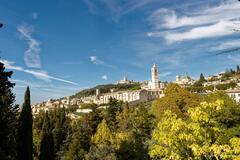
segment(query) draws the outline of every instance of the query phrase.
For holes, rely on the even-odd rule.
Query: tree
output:
[[[203,74],[201,73],[198,81],[195,82],[193,86],[196,87],[203,87],[203,83],[207,81],[206,80]]]
[[[89,153],[85,155],[84,159],[87,160],[117,160],[117,158],[114,148],[111,146],[103,145],[98,147],[94,146],[91,147]]]
[[[165,96],[161,98],[154,101],[153,102],[151,108],[151,112],[155,117],[156,115],[157,120],[160,120],[166,110],[170,110],[174,113],[178,115],[180,117],[185,117],[186,119],[188,108],[195,107],[200,104],[200,99],[198,95],[194,93],[192,93],[176,84],[172,83],[171,83],[166,87],[165,91],[164,89]]]
[[[105,119],[103,119],[101,123],[98,125],[96,134],[92,137],[92,143],[97,146],[104,145],[111,145],[113,142],[113,136],[109,128],[108,127],[108,126]]]
[[[1,159],[12,159],[16,158],[16,148],[17,144],[16,143],[17,122],[16,115],[17,117],[18,106],[14,104],[15,100],[15,96],[12,92],[12,88],[14,87],[14,84],[9,81],[13,73],[12,71],[5,71],[4,63],[0,62],[0,155]]]
[[[141,160],[148,159],[148,155],[146,142],[149,140],[151,133],[154,121],[153,116],[148,113],[148,109],[141,105],[142,106],[131,106],[125,105],[127,106],[124,106],[122,111],[117,115],[117,121],[118,127],[117,131],[114,135],[114,142],[118,159],[123,160],[131,159],[134,160]]]
[[[99,124],[97,128],[97,132],[93,135],[91,140],[92,144],[92,145],[89,152],[85,157],[86,160],[93,160],[91,159],[100,160],[104,159],[107,160],[112,160],[116,159],[116,155],[114,145],[113,147],[114,141],[114,137],[109,129],[105,119],[104,118],[100,124]]]
[[[240,130],[240,126],[238,122],[240,119],[240,108],[224,105],[224,100],[218,100],[214,102],[202,102],[198,107],[194,108],[189,108],[188,113],[190,118],[187,120],[180,118],[175,114],[170,111],[166,111],[162,119],[158,124],[156,128],[153,132],[151,141],[150,142],[149,153],[151,158],[172,159],[180,160],[181,159],[238,159],[240,154],[240,147],[239,149],[240,140],[239,136]],[[232,121],[233,118],[236,122],[231,126],[225,124],[228,120]],[[219,116],[223,114],[225,116]]]
[[[111,130],[114,130],[115,125],[116,121],[116,116],[119,111],[121,111],[121,109],[122,103],[117,101],[116,99],[112,98],[110,98],[109,101],[109,106],[106,110],[105,113],[104,118],[109,126]]]
[[[203,74],[201,72],[200,76],[199,81],[203,83],[207,81],[206,80]]]
[[[21,160],[32,160],[33,158],[33,139],[32,126],[33,122],[31,106],[30,99],[30,91],[28,86],[25,93],[24,103],[22,107],[22,111],[21,111],[19,119],[18,140],[18,159]]]
[[[85,146],[82,146],[81,142],[85,137],[82,136],[81,132],[75,132],[73,135],[72,140],[69,146],[67,151],[64,155],[64,157],[63,155],[64,160],[78,160],[83,159],[86,152],[83,148]]]
[[[56,113],[55,118],[55,122],[54,126],[55,126],[52,132],[53,134],[54,146],[55,156],[57,153],[60,149],[60,148],[63,144],[63,142],[66,138],[68,130],[67,122],[66,121],[65,108],[61,109],[57,109],[55,115]]]
[[[238,74],[240,71],[240,66],[238,65],[237,64],[236,71]]]
[[[42,132],[42,136],[40,149],[40,153],[39,160],[53,160],[54,158],[54,145],[53,136],[51,131],[50,120],[48,115],[48,111],[45,115],[43,127]]]

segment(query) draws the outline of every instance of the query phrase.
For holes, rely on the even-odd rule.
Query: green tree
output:
[[[105,111],[104,118],[112,131],[113,130],[116,128],[114,128],[116,124],[115,125],[116,121],[116,116],[119,111],[121,111],[122,103],[123,102],[119,102],[115,99],[111,97],[109,100],[109,105],[107,109]]]
[[[199,81],[203,83],[204,82],[206,82],[206,80],[203,74],[201,72],[200,76]]]
[[[0,62],[0,155],[1,159],[15,159],[17,154],[16,150],[17,144],[16,145],[17,120],[16,115],[17,117],[18,106],[14,104],[15,100],[15,96],[12,92],[12,88],[14,87],[14,84],[9,81],[13,73],[12,71],[5,71],[4,63]]]
[[[92,146],[90,149],[90,150],[87,155],[86,153],[84,160],[85,159],[86,160],[117,160],[117,156],[116,155],[115,150],[112,146],[102,145],[97,147],[96,146]]]
[[[75,122],[73,122],[73,133],[71,137],[71,141],[64,154],[64,159],[83,159],[84,155],[89,151],[91,140],[92,135],[94,134],[97,127],[96,125],[98,122],[97,113],[93,113],[97,111],[92,110],[94,111],[90,113],[83,115],[79,121]]]
[[[161,119],[163,115],[166,110],[170,110],[174,113],[175,113],[180,117],[186,117],[188,108],[192,107],[196,107],[200,103],[200,99],[198,95],[194,93],[192,93],[176,84],[172,83],[170,83],[166,88],[164,91],[165,95],[165,96],[161,98],[154,101],[153,102],[151,108],[151,113],[159,120]]]
[[[53,160],[54,158],[54,145],[53,136],[51,131],[50,120],[48,115],[48,111],[45,115],[43,126],[41,138],[41,142],[40,151],[39,160]]]
[[[90,147],[89,153],[85,155],[85,159],[88,160],[94,159],[97,160],[103,160],[101,159],[108,160],[112,160],[116,159],[116,155],[114,146],[114,137],[109,128],[107,124],[105,119],[104,118],[100,124],[99,124],[97,128],[97,132],[93,135],[91,140],[92,144],[91,149]]]
[[[237,64],[236,71],[237,73],[240,72],[240,66],[238,65]]]
[[[206,80],[203,74],[201,73],[198,81],[195,82],[193,86],[196,87],[203,87],[203,83],[207,81]]]
[[[72,139],[70,145],[69,144],[68,149],[65,153],[63,157],[64,160],[78,160],[83,159],[85,154],[86,154],[86,150],[85,152],[84,147],[87,147],[85,146],[81,146],[84,145],[80,143],[84,140],[85,137],[86,139],[85,135],[84,135],[80,132],[75,132],[72,137]]]
[[[101,123],[98,125],[96,134],[92,137],[92,143],[97,146],[102,145],[111,145],[113,142],[113,136],[109,128],[108,127],[108,126],[105,119],[103,119]]]
[[[52,132],[53,136],[54,143],[54,147],[55,155],[56,155],[58,151],[59,151],[61,146],[62,146],[64,141],[66,138],[68,131],[68,126],[66,117],[65,108],[61,109],[61,108],[57,109],[56,108],[55,118],[54,122],[55,120],[54,126],[55,126]]]
[[[32,126],[33,122],[31,106],[30,99],[30,91],[28,86],[25,93],[24,102],[24,104],[23,104],[19,119],[18,139],[18,159],[21,160],[32,160],[33,158],[33,139]]]
[[[135,107],[126,105],[125,107],[124,105],[122,112],[120,112],[117,116],[117,122],[118,126],[117,133],[115,133],[114,138],[114,143],[116,147],[117,151],[116,151],[118,159],[123,160],[131,159],[134,160],[139,160],[148,159],[148,155],[146,142],[149,140],[151,133],[154,121],[153,116],[148,113],[148,109],[143,106],[138,106]]]
[[[170,111],[166,111],[162,120],[158,124],[156,128],[153,132],[151,141],[150,142],[149,153],[151,158],[172,159],[180,160],[181,159],[238,159],[240,155],[240,140],[239,136],[240,130],[240,126],[238,122],[240,119],[240,107],[233,107],[225,105],[223,100],[218,100],[214,102],[203,102],[197,107],[188,109],[188,112],[190,119],[186,120],[176,117],[178,116]],[[226,125],[226,123],[229,119],[231,122],[233,118],[236,122],[231,126]],[[226,112],[224,116],[219,116]]]

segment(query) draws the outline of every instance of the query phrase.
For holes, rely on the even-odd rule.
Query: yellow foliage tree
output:
[[[98,125],[96,134],[92,137],[92,143],[97,146],[104,145],[111,145],[113,142],[113,136],[109,128],[108,127],[105,119],[103,119],[101,123]]]
[[[170,110],[178,116],[183,118],[186,117],[187,112],[188,108],[195,107],[199,105],[200,101],[200,99],[198,95],[190,92],[184,88],[180,87],[179,85],[174,83],[170,83],[166,88],[164,91],[165,95],[165,96],[161,98],[154,101],[153,101],[151,109],[152,114],[159,120],[161,119],[163,115],[166,110]]]
[[[150,157],[155,158],[180,160],[181,159],[239,159],[240,155],[240,124],[236,123],[229,128],[228,125],[225,125],[225,120],[227,119],[231,121],[231,119],[240,119],[240,110],[238,106],[235,110],[231,109],[226,117],[223,118],[218,116],[225,112],[231,107],[224,105],[224,101],[217,100],[216,102],[205,102],[201,103],[198,107],[188,109],[189,119],[185,120],[181,118],[178,118],[176,114],[170,111],[166,111],[163,117],[156,128],[153,132],[149,147],[149,153]]]

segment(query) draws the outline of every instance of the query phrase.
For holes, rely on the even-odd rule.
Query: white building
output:
[[[148,90],[148,91],[151,90],[159,91],[164,89],[165,87],[165,83],[161,83],[163,82],[159,81],[158,76],[158,69],[156,64],[153,64],[153,67],[151,69],[151,81],[146,81],[142,83],[141,88],[141,89]]]
[[[240,89],[231,89],[229,90],[224,91],[227,93],[225,94],[227,94],[237,102],[239,103],[240,101]]]
[[[123,79],[118,81],[117,84],[133,84],[134,83],[133,80],[128,80],[127,76],[124,76]]]
[[[162,82],[161,84],[158,78],[158,69],[156,64],[154,64],[151,70],[151,81],[149,81],[147,85],[143,85],[140,90],[130,91],[122,91],[109,93],[99,96],[99,104],[105,104],[109,103],[109,99],[112,98],[114,98],[120,101],[132,103],[136,103],[143,102],[150,100],[151,100],[158,98],[162,98],[160,97],[164,96],[163,91],[164,86]]]
[[[156,64],[154,64],[151,70],[151,81],[149,81],[148,85],[148,89],[154,89],[152,90],[159,89],[160,89],[160,83],[158,79],[158,69]]]
[[[186,75],[184,76],[176,75],[176,80],[173,82],[179,84],[179,85],[184,87],[189,86],[194,84],[195,80],[193,80],[190,76]]]

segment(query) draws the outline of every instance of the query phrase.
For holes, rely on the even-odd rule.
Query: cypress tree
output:
[[[200,77],[199,81],[202,83],[207,81],[206,80],[203,74],[201,72]]]
[[[14,87],[14,83],[12,83],[8,80],[10,79],[13,73],[12,71],[5,71],[5,69],[4,65],[0,60],[0,159],[15,159],[16,157],[16,134],[17,130],[16,129],[17,125],[16,114],[17,116],[18,106],[14,104],[15,100],[15,96],[12,92],[12,88]]]
[[[239,65],[237,65],[236,70],[236,72],[240,72],[240,68]]]
[[[30,99],[30,90],[28,86],[25,93],[24,102],[24,103],[22,107],[22,110],[20,114],[19,121],[18,138],[19,138],[18,145],[18,160],[32,160],[33,158],[33,144],[32,127],[33,121],[31,108]]]
[[[53,136],[51,131],[50,120],[48,115],[48,111],[45,115],[43,127],[42,132],[42,136],[40,149],[40,153],[39,160],[53,160],[54,158],[54,145]]]

